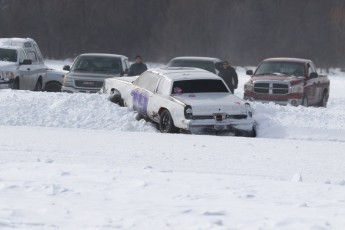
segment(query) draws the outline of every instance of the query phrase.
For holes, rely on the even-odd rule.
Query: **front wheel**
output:
[[[39,79],[36,84],[36,85],[34,89],[34,91],[42,91],[42,83],[40,79]]]
[[[17,90],[19,90],[19,80],[20,79],[16,78],[12,86],[12,89]]]
[[[167,110],[163,110],[160,115],[160,117],[159,128],[160,132],[165,133],[172,133],[177,132],[177,128],[174,125],[173,120],[169,111]]]
[[[54,82],[49,82],[51,83],[47,83],[45,87],[45,91],[50,92],[61,92],[61,87],[62,87],[60,83]]]
[[[109,96],[110,101],[116,104],[117,104],[122,107],[124,106],[124,100],[123,100],[119,91],[115,89],[112,89],[110,97]]]

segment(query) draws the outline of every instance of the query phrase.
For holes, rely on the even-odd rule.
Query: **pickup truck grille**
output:
[[[76,87],[89,88],[101,88],[103,85],[103,81],[96,81],[80,80],[75,80],[75,85]]]
[[[254,86],[254,91],[255,93],[264,94],[278,94],[280,95],[289,93],[289,87],[287,84],[281,83],[255,83]]]

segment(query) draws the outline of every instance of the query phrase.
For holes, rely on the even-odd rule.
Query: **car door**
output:
[[[36,56],[30,52],[26,52],[26,54],[24,54],[25,58],[28,59],[32,60],[32,64],[20,64],[19,70],[20,72],[20,78],[19,83],[20,89],[27,90],[32,90],[33,88],[32,78],[33,79],[35,79],[35,72],[33,71],[34,61],[38,61],[36,60]],[[20,63],[23,63],[23,60],[20,60]]]
[[[149,71],[147,71],[138,77],[138,78],[134,83],[134,88],[131,92],[132,99],[133,109],[142,115],[151,118],[155,116],[155,112],[154,109],[157,105],[158,101],[159,101],[156,94],[155,93],[159,80],[161,76],[160,76]]]
[[[320,103],[321,100],[323,95],[323,87],[322,82],[323,80],[321,76],[319,74],[316,79],[315,77],[316,86],[315,93],[315,99],[314,104],[316,104]],[[315,72],[316,73],[317,71],[315,66],[311,61],[310,65],[311,67],[311,71]]]
[[[307,63],[307,74],[305,90],[306,94],[308,98],[308,104],[311,105],[315,104],[317,100],[317,85],[318,79],[316,78],[311,78],[311,73],[315,72],[316,71],[310,63]]]

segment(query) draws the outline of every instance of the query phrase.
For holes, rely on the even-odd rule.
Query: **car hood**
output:
[[[0,61],[0,69],[3,70],[13,70],[17,68],[18,64],[18,63],[4,61]]]
[[[252,82],[267,81],[265,82],[270,81],[268,82],[273,81],[284,82],[294,84],[296,84],[304,81],[304,77],[300,77],[288,75],[263,75],[257,76],[253,75],[251,78],[251,80]]]
[[[92,78],[102,80],[106,78],[109,78],[117,76],[121,75],[119,74],[110,74],[106,73],[106,74],[101,73],[97,73],[79,72],[69,72],[67,75],[72,78],[80,79],[85,78]]]
[[[196,115],[204,115],[217,113],[238,114],[245,114],[246,112],[245,105],[245,101],[231,94],[227,93],[196,93],[194,94],[189,94],[173,95],[172,97],[188,105],[192,106],[193,114]]]

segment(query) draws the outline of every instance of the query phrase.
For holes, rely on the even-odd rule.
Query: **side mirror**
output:
[[[70,71],[70,66],[68,65],[64,65],[63,68],[63,70],[68,71]]]
[[[253,70],[247,70],[246,73],[246,75],[253,75]]]
[[[22,63],[20,64],[25,65],[31,65],[32,64],[32,60],[30,59],[24,59]]]
[[[318,73],[314,72],[310,73],[310,79],[315,78],[319,77],[318,76]]]

